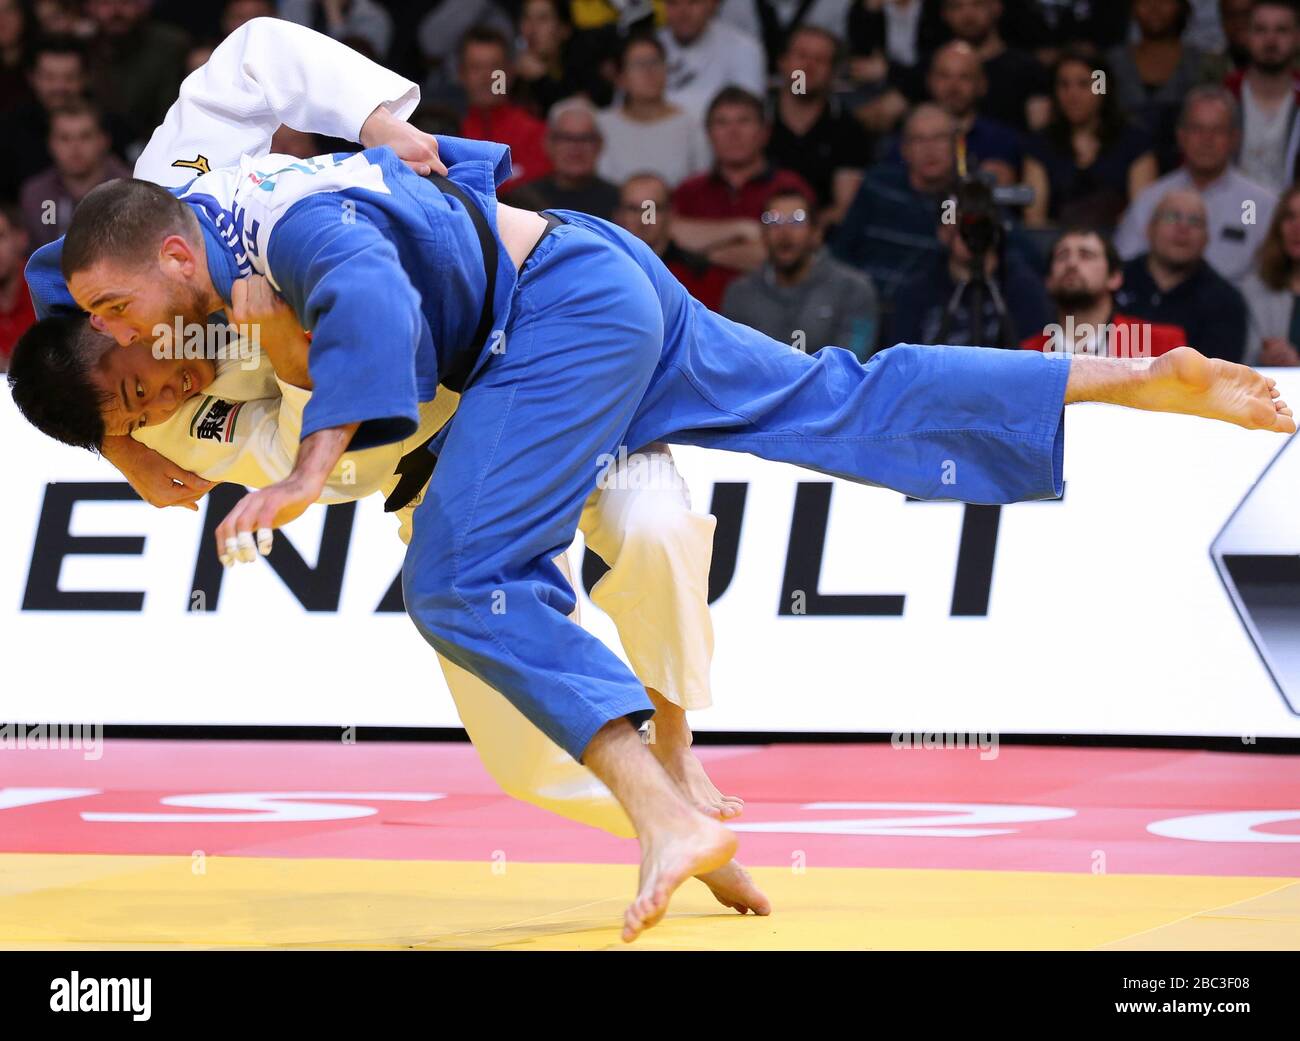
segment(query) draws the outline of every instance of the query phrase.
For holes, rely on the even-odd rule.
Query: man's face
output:
[[[1240,51],[1246,49],[1250,31],[1250,16],[1254,0],[1220,0],[1219,6],[1221,21],[1225,36],[1231,47]]]
[[[1257,6],[1251,13],[1246,41],[1247,51],[1254,66],[1267,73],[1277,74],[1289,68],[1295,59],[1297,47],[1297,16],[1287,8],[1277,4]]]
[[[87,176],[100,167],[108,151],[109,139],[92,116],[84,114],[55,116],[51,125],[49,140],[49,148],[56,167],[65,176],[76,178]]]
[[[955,37],[977,45],[982,44],[995,27],[999,11],[995,0],[943,0],[942,17]]]
[[[1193,174],[1215,179],[1225,171],[1239,144],[1239,134],[1233,127],[1231,114],[1224,104],[1208,99],[1192,105],[1177,133],[1178,141],[1185,164]]]
[[[804,94],[816,97],[823,96],[829,91],[834,71],[835,49],[830,39],[818,32],[801,31],[793,36],[785,53],[781,56],[780,63],[783,84],[788,88],[793,84],[792,74],[801,71],[803,75]]]
[[[1149,227],[1150,249],[1153,256],[1174,268],[1189,267],[1202,257],[1208,241],[1206,209],[1198,194],[1189,192],[1179,192],[1166,197],[1157,207]]]
[[[936,55],[932,63],[928,78],[929,89],[933,100],[955,117],[964,117],[973,111],[984,90],[982,68],[975,54],[965,45],[942,48]]]
[[[639,177],[628,181],[621,189],[617,221],[623,228],[648,244],[658,253],[662,246],[666,246],[670,230],[669,193],[664,183],[657,178]]]
[[[120,36],[132,29],[148,13],[148,0],[88,0],[86,7],[87,14],[97,23],[101,31],[108,36]]]
[[[657,101],[662,99],[666,85],[666,64],[657,48],[650,44],[638,44],[630,47],[626,53],[620,79],[620,85],[631,101]]]
[[[207,319],[200,279],[201,256],[195,253],[180,236],[170,236],[163,244],[156,259],[138,267],[116,261],[102,260],[68,278],[68,288],[79,306],[91,315],[93,326],[125,347],[139,340],[151,344],[161,335],[159,330],[173,328],[178,316],[184,324],[206,325]]]
[[[905,128],[901,145],[902,155],[914,182],[927,186],[938,186],[950,179],[955,169],[955,150],[954,127],[950,116],[936,112],[923,112],[913,117]]]
[[[185,401],[203,392],[215,379],[215,364],[208,359],[157,358],[150,343],[139,341],[127,347],[119,347],[110,338],[91,333],[103,340],[103,351],[92,373],[92,380],[105,398],[101,412],[107,435],[127,435],[133,430],[164,423]]]
[[[705,29],[713,15],[717,0],[665,0],[664,5],[665,23],[674,37],[679,43],[688,44],[695,40]]]
[[[806,202],[798,196],[783,196],[774,198],[762,217],[761,231],[769,258],[776,269],[783,272],[797,269],[819,246],[817,230],[811,218]]]
[[[508,75],[507,55],[497,43],[471,42],[465,48],[459,71],[462,84],[470,105],[477,108],[489,108],[498,106],[506,102],[506,92],[494,92],[494,87],[502,81],[502,75]]]
[[[601,137],[594,119],[588,112],[570,111],[565,113],[548,129],[546,143],[556,174],[561,177],[573,180],[585,180],[594,176],[601,147]]]
[[[1065,235],[1057,244],[1053,252],[1047,289],[1058,305],[1067,311],[1095,305],[1106,293],[1116,291],[1122,282],[1122,272],[1109,273],[1104,243],[1095,235]]]
[[[81,58],[74,53],[41,52],[30,75],[30,84],[40,104],[48,111],[64,106],[82,97],[85,86],[85,78]]]
[[[709,119],[708,134],[715,157],[720,163],[740,165],[751,163],[760,156],[767,142],[768,132],[764,122],[756,111],[749,105],[725,104],[717,107]]]
[[[0,214],[0,280],[8,279],[19,271],[24,261],[28,242],[27,234],[21,227],[10,222],[7,216]]]
[[[1135,0],[1133,7],[1133,16],[1143,35],[1149,39],[1166,38],[1175,34],[1179,13],[1179,0]]]

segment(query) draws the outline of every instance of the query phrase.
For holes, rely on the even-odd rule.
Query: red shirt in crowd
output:
[[[13,299],[7,301],[0,297],[0,355],[3,359],[6,367],[18,339],[35,322],[36,318],[29,291],[24,278],[18,276],[15,280]]]
[[[545,149],[546,125],[521,106],[509,101],[490,109],[471,107],[463,120],[461,131],[462,136],[476,140],[499,142],[511,148],[512,177],[501,190],[510,190],[550,173],[553,168]]]
[[[1139,358],[1156,357],[1188,343],[1188,336],[1181,326],[1148,322],[1143,319],[1116,313],[1111,316],[1107,325],[1112,326],[1110,356]],[[1075,343],[1077,332],[1068,320],[1066,324],[1024,340],[1020,346],[1024,349],[1068,353],[1071,344]]]
[[[680,249],[674,244],[670,244],[662,259],[668,269],[691,295],[713,311],[720,312],[723,294],[733,275],[730,271],[708,262],[707,258]]]

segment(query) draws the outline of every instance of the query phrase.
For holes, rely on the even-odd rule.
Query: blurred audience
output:
[[[1047,117],[1049,78],[1044,68],[1034,56],[1020,49],[1008,46],[998,28],[1003,6],[1000,0],[941,0],[941,12],[944,25],[953,38],[969,43],[982,63],[988,87],[980,109],[984,114],[1021,130],[1042,127]]]
[[[279,0],[279,13],[281,17],[324,33],[355,46],[358,41],[363,41],[369,57],[382,62],[387,57],[393,36],[392,18],[382,4],[374,0]]]
[[[24,62],[27,47],[33,35],[30,17],[19,0],[0,0],[0,116],[10,111],[19,104],[31,98]]]
[[[722,297],[730,276],[704,255],[684,249],[673,240],[674,218],[669,187],[656,173],[632,176],[622,185],[616,223],[646,242],[693,297],[712,310],[720,310]]]
[[[508,39],[495,29],[481,26],[469,30],[462,39],[458,57],[458,71],[468,104],[460,134],[471,139],[496,141],[510,146],[513,170],[510,184],[512,188],[546,175],[552,169],[545,145],[546,124],[510,98],[508,87],[513,70]]]
[[[892,300],[894,290],[916,272],[928,266],[941,250],[934,231],[934,216],[940,202],[952,187],[955,179],[955,124],[952,116],[932,102],[916,106],[903,126],[901,146],[903,166],[880,164],[868,171],[858,193],[831,243],[836,257],[869,275],[887,303]]]
[[[686,249],[708,256],[728,280],[740,272],[755,270],[767,257],[761,241],[759,221],[766,201],[777,189],[793,189],[813,196],[812,188],[798,174],[771,166],[764,152],[770,133],[761,99],[734,85],[721,90],[707,111],[707,128],[714,159],[713,169],[683,181],[674,194],[674,238]]]
[[[767,199],[761,220],[763,244],[768,258],[759,269],[730,283],[723,297],[722,311],[726,316],[811,354],[829,344],[849,349],[862,361],[876,348],[879,314],[879,299],[869,277],[833,259],[824,249],[813,196],[792,190],[778,190]]]
[[[646,34],[636,34],[629,37],[619,53],[617,82],[621,100],[599,113],[598,120],[605,143],[598,165],[598,173],[609,182],[621,183],[635,173],[654,172],[673,188],[688,176],[706,170],[710,164],[711,152],[702,122],[696,115],[668,102],[665,97],[666,77],[665,51],[658,37]]]
[[[1256,263],[1242,283],[1242,290],[1249,307],[1250,319],[1245,360],[1248,364],[1271,366],[1300,366],[1300,269],[1300,185],[1293,185],[1282,195],[1259,251]]]
[[[1108,89],[1108,72],[1079,51],[1068,51],[1059,58],[1053,70],[1050,120],[1043,130],[1029,136],[1026,145],[1025,178],[1035,191],[1035,201],[1026,209],[1025,222],[1034,226],[1077,223],[1107,228],[1114,227],[1128,203],[1157,178],[1158,169],[1147,132],[1128,120],[1113,90]]]
[[[512,89],[516,99],[535,115],[544,118],[555,103],[579,92],[581,86],[574,63],[566,60],[566,48],[573,31],[568,6],[563,0],[525,0],[520,13],[519,36],[522,46],[515,59],[515,82]]]
[[[774,165],[800,173],[816,192],[823,226],[839,224],[860,186],[865,167],[871,160],[872,142],[859,123],[843,110],[832,91],[841,40],[823,28],[809,25],[794,29],[778,63],[779,73],[771,137],[766,152]]]
[[[576,210],[606,219],[613,219],[620,197],[619,187],[597,175],[598,159],[602,150],[602,136],[596,120],[596,110],[586,98],[574,97],[558,103],[551,108],[547,124],[546,147],[552,168],[551,173],[532,180],[507,195],[506,200],[511,204],[539,210],[553,208]]]
[[[658,33],[665,50],[667,66],[667,99],[676,105],[699,116],[705,115],[714,97],[725,87],[737,86],[759,97],[765,95],[767,62],[762,46],[754,36],[717,17],[719,0],[663,0],[664,25]]]
[[[1242,131],[1238,154],[1238,167],[1245,176],[1275,191],[1282,189],[1293,180],[1296,165],[1297,145],[1300,141],[1300,109],[1300,73],[1294,68],[1300,49],[1300,19],[1293,0],[1257,0],[1251,12],[1247,37],[1248,60],[1245,68],[1229,75],[1224,83],[1240,104]]]
[[[9,358],[18,339],[35,321],[35,314],[23,272],[29,250],[27,236],[23,229],[17,208],[8,204],[0,204],[0,370],[6,370]]]
[[[1247,309],[1243,294],[1214,271],[1205,261],[1208,216],[1202,197],[1192,189],[1176,189],[1166,194],[1157,206],[1148,229],[1149,252],[1124,264],[1124,282],[1115,297],[1117,307],[1127,313],[1153,322],[1181,326],[1189,338],[1187,342],[1206,355],[1232,361],[1242,361],[1247,331]]]
[[[1244,277],[1261,242],[1277,200],[1274,191],[1246,177],[1231,163],[1240,139],[1239,109],[1232,95],[1221,87],[1205,85],[1192,89],[1186,98],[1178,128],[1178,142],[1184,165],[1156,181],[1132,201],[1116,233],[1116,246],[1126,260],[1147,251],[1146,233],[1156,207],[1171,189],[1192,187],[1202,196],[1209,220],[1205,258],[1220,275],[1236,285]]]
[[[180,83],[184,76],[189,43],[188,35],[178,27],[149,19],[151,0],[86,0],[85,9],[95,24],[96,32],[89,45],[90,75],[96,102],[106,111],[122,118],[131,130],[133,142],[141,148],[177,97]]]
[[[1053,249],[1047,288],[1057,310],[1056,322],[1020,345],[1024,348],[1046,352],[1132,358],[1156,357],[1189,342],[1185,331],[1180,327],[1154,323],[1116,311],[1115,293],[1123,286],[1122,261],[1110,240],[1100,231],[1076,226],[1065,230]]]

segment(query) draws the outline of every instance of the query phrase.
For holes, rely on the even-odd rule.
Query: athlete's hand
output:
[[[292,475],[283,481],[246,495],[217,527],[215,534],[218,556],[223,566],[228,567],[237,562],[253,562],[258,554],[268,555],[272,546],[272,529],[282,527],[298,517],[318,499],[324,485],[302,476]]]
[[[101,447],[101,454],[119,470],[144,501],[158,508],[177,506],[198,511],[197,501],[212,488],[214,484],[176,465],[151,448],[127,436],[106,436]]]
[[[381,104],[371,114],[362,126],[359,139],[364,148],[388,146],[415,172],[423,176],[432,173],[447,175],[447,169],[439,157],[437,140],[434,136],[421,131],[395,116]]]
[[[269,359],[278,376],[288,384],[310,390],[312,386],[308,367],[309,341],[299,319],[287,302],[278,295],[264,276],[254,274],[233,282],[227,316],[234,324],[252,326],[256,331],[258,344]]]

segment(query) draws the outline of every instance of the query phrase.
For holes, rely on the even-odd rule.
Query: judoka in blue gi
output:
[[[547,217],[500,204],[494,190],[510,173],[507,148],[440,137],[450,181],[419,177],[386,148],[303,161],[272,155],[201,175],[175,195],[140,180],[106,184],[83,199],[61,250],[61,269],[73,299],[121,344],[223,310],[235,279],[256,271],[283,295],[313,337],[309,360],[313,394],[305,413],[297,464],[289,479],[245,497],[217,531],[220,551],[233,560],[264,529],[288,523],[314,501],[341,453],[408,437],[440,382],[463,393],[458,414],[432,449],[438,464],[415,522],[404,570],[405,606],[422,634],[440,653],[504,693],[532,722],[599,776],[623,803],[643,848],[639,889],[624,918],[625,940],[658,921],[678,884],[731,862],[735,834],[686,804],[635,732],[652,708],[634,675],[595,637],[566,619],[575,597],[552,560],[572,539],[584,501],[617,450],[661,441],[746,452],[930,499],[1001,503],[1058,496],[1062,488],[1063,404],[1088,400],[1205,416],[1253,428],[1292,432],[1291,414],[1264,375],[1183,349],[1149,363],[976,348],[895,346],[860,364],[849,351],[828,348],[811,357],[716,315],[694,301],[645,244],[608,222],[566,210]]]

